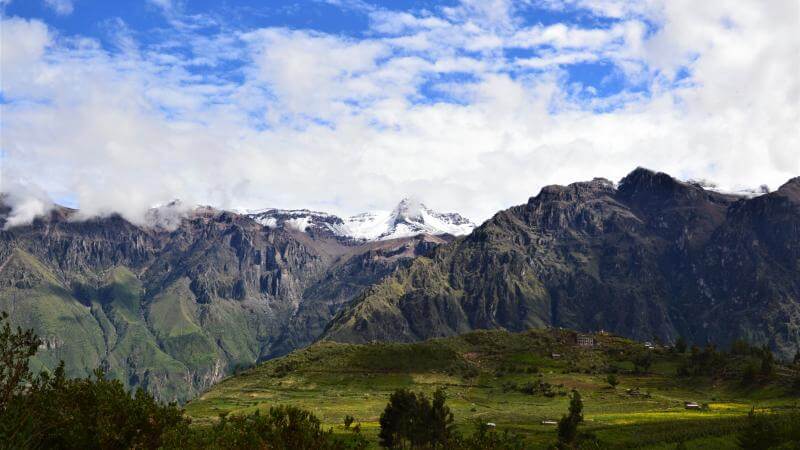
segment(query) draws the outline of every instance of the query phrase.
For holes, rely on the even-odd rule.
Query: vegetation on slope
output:
[[[555,424],[568,408],[572,389],[579,391],[583,401],[581,432],[603,447],[626,448],[668,448],[684,441],[691,447],[729,448],[737,446],[737,433],[747,422],[750,409],[769,414],[795,409],[800,388],[798,368],[773,362],[772,370],[761,373],[765,352],[742,343],[734,353],[687,346],[683,352],[659,346],[650,351],[643,344],[615,336],[593,335],[596,345],[589,349],[576,345],[576,332],[554,329],[514,333],[498,330],[472,332],[461,336],[407,344],[392,343],[344,344],[324,341],[222,381],[186,407],[186,413],[198,423],[214,423],[220,414],[245,415],[283,403],[309,410],[338,432],[346,432],[342,424],[346,417],[353,416],[368,439],[377,443],[381,416],[388,397],[398,389],[409,389],[430,396],[443,387],[458,430],[469,433],[476,423],[495,423],[498,430],[521,434],[529,448],[543,448],[555,443],[557,432]],[[752,381],[745,381],[749,366],[759,367]],[[686,409],[685,402],[696,402],[701,409]],[[608,382],[612,374],[615,386]]]

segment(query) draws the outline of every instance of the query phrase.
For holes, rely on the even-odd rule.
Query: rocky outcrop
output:
[[[498,213],[470,235],[435,249],[429,258],[420,258],[360,295],[352,306],[339,313],[328,327],[324,338],[357,343],[375,340],[410,341],[455,334],[478,328],[505,328],[519,331],[530,327],[555,326],[585,330],[603,329],[635,338],[671,341],[682,335],[699,344],[712,341],[722,346],[739,337],[757,344],[768,344],[783,357],[793,356],[800,343],[800,208],[798,179],[792,180],[775,192],[753,198],[722,194],[645,169],[637,169],[616,184],[600,179],[563,186],[547,186],[527,203]]]

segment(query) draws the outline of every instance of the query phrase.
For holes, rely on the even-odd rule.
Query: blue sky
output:
[[[361,40],[393,35],[377,31],[374,27],[376,14],[411,14],[421,17],[436,17],[447,15],[446,8],[455,9],[461,5],[458,1],[335,1],[313,0],[309,1],[273,0],[268,2],[227,0],[223,2],[209,1],[129,1],[113,2],[93,0],[33,0],[9,2],[5,10],[6,15],[41,20],[65,36],[82,36],[92,38],[110,53],[119,52],[119,35],[121,27],[141,45],[156,47],[176,36],[175,24],[190,28],[193,35],[212,39],[222,33],[245,33],[249,30],[269,28],[284,28],[330,34],[344,39]],[[627,18],[602,16],[579,4],[568,4],[557,8],[546,2],[519,2],[511,18],[514,29],[541,26],[565,25],[590,30],[607,30],[624,22]],[[600,56],[593,60],[561,65],[565,82],[581,87],[581,96],[605,97],[623,92],[647,92],[648,83],[628,79],[613,62]],[[534,58],[560,51],[550,41],[533,46],[510,43],[501,50],[503,59],[510,63],[518,59]],[[232,78],[248,61],[232,59],[219,61],[212,65],[187,66],[192,72],[202,76]],[[434,87],[442,78],[457,79],[459,73],[451,74],[430,74],[415,97],[421,102],[456,101]],[[519,78],[537,72],[541,69],[517,67],[510,64],[502,70]],[[459,49],[459,55],[482,58],[481,52]],[[194,49],[188,47],[172,49],[184,56],[192,56]],[[645,31],[655,29],[656,25],[641,17]]]
[[[602,176],[617,179],[640,164],[685,178],[708,178],[731,190],[766,183],[775,186],[800,170],[798,151],[798,4],[791,0],[737,2],[673,0],[527,0],[377,1],[359,0],[277,1],[83,0],[0,0],[3,15],[0,156],[3,190],[18,198],[21,221],[46,209],[52,200],[73,205],[93,215],[120,212],[135,221],[152,205],[176,198],[230,208],[308,207],[346,214],[366,209],[391,207],[396,198],[411,194],[440,209],[457,210],[479,221],[534,194],[544,185]]]

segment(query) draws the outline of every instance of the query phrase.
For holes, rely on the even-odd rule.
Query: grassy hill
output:
[[[567,411],[569,390],[576,389],[583,395],[585,422],[581,429],[595,434],[600,443],[613,448],[674,448],[678,442],[685,441],[689,448],[724,448],[734,446],[736,433],[752,407],[774,411],[797,407],[797,370],[777,364],[772,377],[757,376],[747,387],[741,381],[748,366],[761,367],[757,350],[747,348],[735,355],[712,352],[681,353],[665,348],[646,349],[643,344],[614,336],[594,335],[595,345],[589,349],[577,345],[575,332],[554,329],[512,333],[497,330],[475,332],[459,336],[410,344],[379,343],[362,345],[321,342],[224,380],[186,406],[186,413],[197,423],[208,423],[224,413],[242,414],[280,404],[289,404],[310,410],[327,425],[340,432],[345,415],[353,415],[369,438],[377,443],[378,419],[391,392],[400,387],[430,393],[439,387],[445,387],[459,427],[469,433],[475,421],[496,423],[498,428],[523,434],[533,449],[555,442],[555,426],[540,424],[544,420],[556,420]],[[704,405],[703,410],[685,410],[686,400]],[[612,389],[606,379],[613,372],[620,384]],[[651,361],[646,371],[633,362]]]

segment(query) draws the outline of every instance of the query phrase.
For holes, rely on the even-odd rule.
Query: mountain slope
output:
[[[206,208],[197,209],[184,219],[174,221],[175,229],[138,227],[117,216],[81,221],[73,219],[74,211],[62,208],[28,226],[0,231],[0,310],[9,311],[13,324],[34,329],[47,343],[37,357],[37,364],[53,367],[64,358],[69,376],[84,376],[100,365],[129,387],[144,387],[163,400],[187,400],[236,369],[278,354],[286,353],[317,338],[330,318],[359,292],[410,259],[445,240],[420,237],[376,243],[347,242],[286,229],[264,227],[245,216]]]
[[[499,328],[517,330],[548,325],[587,330],[604,329],[638,339],[660,338],[669,342],[681,334],[698,343],[713,342],[724,344],[739,336],[772,346],[783,357],[792,357],[800,342],[800,272],[798,268],[800,205],[796,196],[800,179],[795,178],[775,192],[750,199],[708,191],[697,185],[678,181],[664,174],[637,168],[617,185],[602,179],[562,186],[548,186],[525,204],[500,212],[470,234],[434,251],[430,258],[422,258],[363,293],[352,305],[338,314],[328,327],[324,338],[346,342],[411,341],[458,334],[472,329]],[[729,321],[729,313],[742,321]]]

